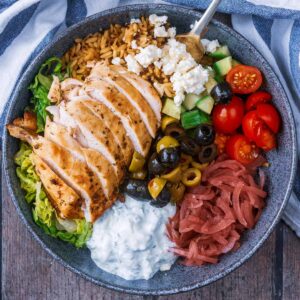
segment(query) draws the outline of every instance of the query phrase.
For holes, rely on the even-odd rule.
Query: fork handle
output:
[[[204,13],[200,20],[196,22],[195,26],[193,28],[190,33],[193,34],[197,35],[201,35],[201,34],[211,20],[216,11],[217,8],[221,1],[222,0],[213,0]]]

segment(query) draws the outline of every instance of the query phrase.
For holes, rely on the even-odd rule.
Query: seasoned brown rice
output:
[[[145,47],[151,44],[161,47],[165,44],[167,38],[154,38],[154,26],[150,24],[148,18],[141,17],[141,23],[134,23],[123,26],[117,24],[111,25],[109,29],[91,34],[82,39],[80,38],[75,39],[73,46],[63,55],[63,64],[65,68],[68,64],[70,66],[72,71],[71,76],[78,79],[84,80],[86,76],[88,76],[90,72],[89,62],[96,61],[106,61],[110,63],[113,58],[117,57],[121,57],[121,65],[126,65],[124,58],[129,54],[137,54],[140,50],[132,48],[132,41],[135,40],[138,47]],[[146,69],[144,69],[140,75],[145,79],[153,83],[156,82],[162,84],[166,96],[170,97],[175,96],[170,81],[170,77],[165,75],[161,70],[153,65],[151,65]]]

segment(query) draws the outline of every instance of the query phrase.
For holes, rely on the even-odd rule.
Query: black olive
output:
[[[189,155],[194,156],[198,155],[199,151],[200,151],[200,147],[195,141],[195,140],[191,138],[186,136],[187,137],[182,138],[182,139],[180,142],[180,148],[182,152]]]
[[[148,172],[150,177],[155,176],[153,175],[158,175],[162,174],[166,171],[166,167],[160,163],[159,158],[158,160],[158,155],[155,151],[151,156],[148,161]]]
[[[198,155],[198,159],[200,163],[205,163],[213,161],[216,158],[217,154],[217,148],[215,144],[210,144],[212,145],[203,146],[201,150]]]
[[[120,188],[121,192],[125,193],[134,198],[141,201],[148,201],[152,199],[152,198],[148,190],[148,183],[146,180],[126,179]]]
[[[165,206],[170,202],[171,198],[171,193],[167,187],[166,184],[163,189],[157,197],[156,199],[152,199],[150,202],[150,203],[152,206],[160,208]]]
[[[169,168],[175,168],[179,164],[180,158],[180,149],[177,147],[171,147],[169,148],[165,148],[161,150],[158,154],[158,157],[159,161],[164,167]]]
[[[171,136],[176,139],[179,140],[185,135],[185,131],[180,125],[173,123],[169,125],[168,125],[165,130],[165,135],[170,136]]]
[[[211,144],[214,141],[215,137],[215,132],[213,126],[209,124],[202,124],[196,127],[194,138],[195,136],[195,140],[199,145],[204,146]]]
[[[221,82],[223,83],[219,83],[212,89],[211,94],[211,95],[217,104],[219,103],[224,104],[228,104],[233,96],[233,94],[230,85],[226,82]]]

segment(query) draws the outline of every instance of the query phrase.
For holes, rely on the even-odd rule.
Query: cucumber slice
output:
[[[226,57],[231,56],[230,52],[227,46],[225,45],[220,47],[216,50],[216,51],[210,54],[210,56],[215,58],[218,59],[222,59]]]
[[[214,99],[210,96],[204,96],[203,98],[198,101],[196,105],[198,109],[199,109],[208,114],[211,114],[212,110],[214,106]]]
[[[167,98],[165,102],[163,107],[162,112],[163,113],[176,119],[180,120],[181,110],[181,106],[176,106],[173,100],[174,99]]]
[[[213,67],[217,74],[221,75],[219,76],[223,76],[225,75],[229,72],[232,67],[232,57],[230,56],[214,63]]]
[[[217,82],[213,77],[209,77],[207,82],[205,83],[205,87],[208,93],[209,94],[214,87],[216,84],[217,86]]]
[[[182,114],[181,119],[181,123],[183,128],[185,129],[189,129],[194,128],[203,123],[210,123],[211,121],[210,116],[201,111],[196,109],[196,110],[189,111]]]
[[[234,59],[232,59],[232,67],[234,67],[238,65],[240,65],[242,64],[238,61]]]
[[[198,95],[191,93],[190,93],[186,95],[184,100],[183,103],[184,107],[188,110],[193,110],[191,109],[195,108],[196,104],[199,100],[201,97]]]

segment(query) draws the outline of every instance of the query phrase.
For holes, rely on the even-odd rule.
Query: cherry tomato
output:
[[[244,135],[238,134],[234,135],[229,138],[226,144],[226,151],[229,157],[233,159],[238,161],[243,164],[248,164],[258,157],[259,154],[259,150],[256,145],[248,140]]]
[[[246,103],[246,110],[248,111],[256,108],[257,105],[261,103],[266,103],[271,101],[272,97],[273,96],[269,93],[265,91],[258,91],[248,96]]]
[[[265,123],[274,133],[278,133],[281,123],[281,118],[277,110],[273,105],[269,104],[259,104],[256,109],[258,117],[265,122]]]
[[[250,141],[254,141],[257,146],[265,150],[266,151],[268,151],[276,147],[276,139],[275,135],[269,127],[265,124],[263,120],[259,118],[258,114],[256,110],[246,113],[246,114],[243,119],[242,124],[243,131],[245,135]]]
[[[275,135],[267,126],[263,124],[263,126],[259,126],[257,129],[255,142],[257,146],[261,148],[266,151],[269,151],[275,148],[277,144]]]
[[[213,119],[213,123],[215,127],[215,130],[220,133],[232,133],[241,125],[244,113],[244,105],[243,100],[236,96],[233,96],[229,104],[217,104],[214,108],[212,117]]]
[[[249,94],[254,92],[258,90],[262,83],[262,75],[259,69],[255,67],[251,66],[241,65],[237,65],[230,70],[226,77],[226,80],[230,85],[234,93],[241,94]]]

